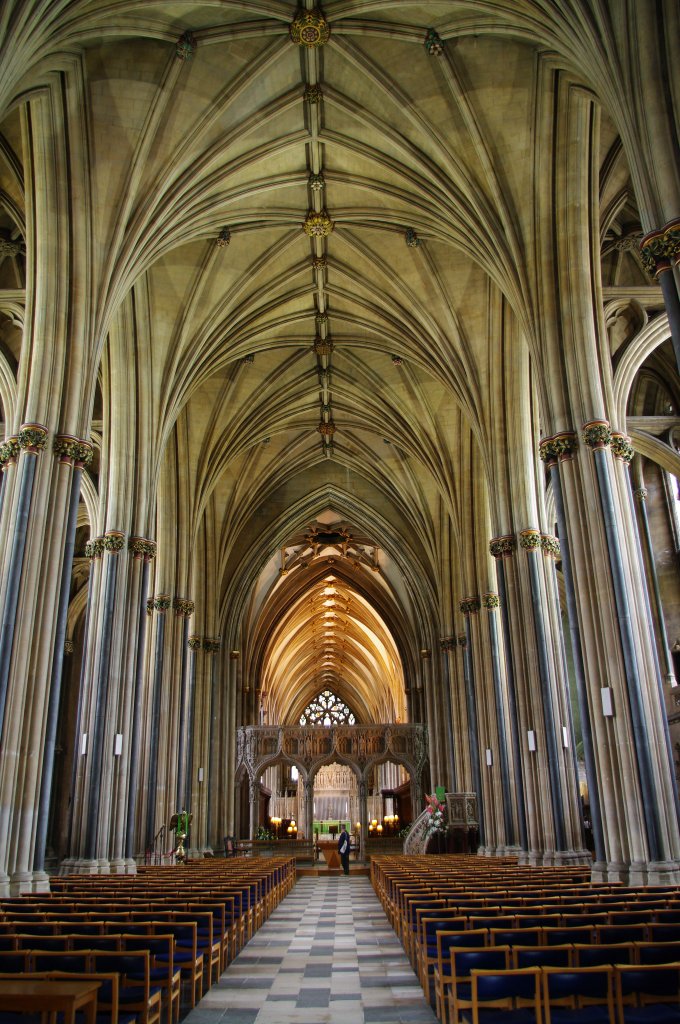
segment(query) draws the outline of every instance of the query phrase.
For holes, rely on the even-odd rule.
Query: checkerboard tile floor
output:
[[[384,913],[367,877],[303,877],[196,1007],[187,1016],[182,1024],[371,1024],[436,1024],[436,1017],[426,1001],[412,968]]]

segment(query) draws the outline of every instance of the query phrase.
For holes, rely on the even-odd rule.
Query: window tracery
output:
[[[350,708],[333,693],[329,690],[324,690],[304,709],[299,721],[300,726],[313,725],[329,726],[336,725],[356,725],[356,719]]]

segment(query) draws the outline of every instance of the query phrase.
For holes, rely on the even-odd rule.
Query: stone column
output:
[[[171,606],[171,597],[165,593],[154,597],[152,607],[157,612],[153,668],[153,686],[150,713],[147,782],[147,804],[145,830],[145,849],[152,849],[156,832],[156,812],[160,725],[163,678],[164,644],[166,614]]]
[[[497,619],[500,599],[496,593],[487,593],[482,596],[482,606],[489,611],[488,620],[498,740],[498,755],[503,807],[503,817],[506,846],[515,847],[516,843],[513,809],[510,785],[508,746],[506,736],[506,725],[507,719],[501,674],[500,654]]]
[[[208,780],[206,802],[206,843],[209,847],[213,838],[212,834],[214,813],[214,807],[219,795],[217,757],[217,738],[219,715],[217,657],[221,648],[221,639],[217,637],[204,641],[204,649],[214,657],[210,660],[210,706],[208,740],[208,759],[207,768]]]
[[[194,602],[188,599],[176,598],[174,602],[175,614],[182,618],[181,665],[178,750],[178,766],[175,804],[178,812],[187,809],[185,796],[187,755],[187,738],[189,713],[188,702],[189,682],[188,661],[189,619],[194,612]]]
[[[194,635],[187,638],[188,657],[188,685],[187,708],[187,725],[186,729],[187,741],[187,746],[185,762],[184,803],[187,810],[191,811],[192,805],[194,770],[193,763],[196,695],[196,662],[197,652],[202,649],[203,637]]]
[[[486,832],[484,816],[484,808],[485,804],[482,784],[479,745],[478,722],[471,637],[470,614],[479,611],[480,603],[478,597],[460,602],[460,609],[465,618],[465,634],[457,640],[463,651],[464,675],[466,698],[470,752],[470,763],[473,787],[477,797],[479,814],[479,843],[482,848],[486,846]]]
[[[455,652],[456,640],[452,635],[440,639],[440,647],[443,657],[443,709],[447,742],[447,749],[448,767],[446,786],[448,791],[456,791],[458,787],[455,754],[455,748],[451,694],[450,665],[450,655]]]
[[[81,477],[83,469],[92,460],[93,448],[88,442],[66,435],[59,435],[54,442],[54,452],[65,477],[64,484],[70,487],[70,493],[58,603],[54,650],[50,683],[40,788],[33,869],[33,890],[49,889],[49,877],[44,870],[57,730],[67,622]]]
[[[154,541],[139,537],[131,537],[128,545],[133,557],[133,567],[141,567],[138,595],[137,616],[137,643],[133,677],[131,685],[131,713],[128,726],[129,738],[129,757],[127,803],[125,818],[125,859],[128,872],[135,871],[135,856],[144,853],[136,847],[138,832],[138,809],[142,804],[139,782],[141,762],[142,726],[144,698],[143,677],[147,623],[151,610],[148,603],[148,584],[150,562],[156,557],[156,545]]]
[[[366,845],[368,834],[368,809],[367,805],[368,791],[368,786],[365,779],[361,779],[358,784],[359,811],[360,831],[360,858],[363,863],[367,862]],[[414,817],[415,815],[415,804],[414,806]]]
[[[496,561],[496,567],[499,592],[499,603],[502,625],[502,634],[505,658],[505,671],[507,687],[508,719],[510,731],[510,741],[515,769],[513,780],[516,796],[520,848],[525,854],[528,850],[528,843],[523,768],[520,741],[520,736],[511,631],[505,573],[505,561],[515,553],[517,544],[513,535],[493,538],[490,544],[490,552]]]
[[[656,614],[656,624],[658,628],[659,640],[663,655],[665,672],[665,683],[673,687],[677,686],[673,661],[668,639],[655,559],[646,505],[648,493],[646,488],[641,486],[635,489],[634,496],[638,503],[639,515],[644,546],[645,559],[641,558],[642,565],[646,563],[654,597],[654,603]],[[650,611],[649,622],[650,630],[654,631],[654,621]]]

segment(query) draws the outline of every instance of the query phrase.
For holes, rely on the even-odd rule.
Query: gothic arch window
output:
[[[306,707],[300,718],[300,725],[315,725],[328,726],[345,724],[350,725],[356,724],[356,718],[347,705],[338,698],[329,690],[324,690]]]

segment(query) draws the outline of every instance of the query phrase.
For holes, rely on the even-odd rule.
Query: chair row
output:
[[[464,985],[452,988],[449,997],[450,1020],[456,1024],[480,1024],[487,1020],[511,1020],[513,1024],[668,1024],[677,1024],[680,1013],[680,963],[648,966],[570,967],[542,967],[474,969]]]

